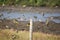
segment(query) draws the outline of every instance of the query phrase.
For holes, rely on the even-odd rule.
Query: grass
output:
[[[0,30],[0,40],[29,40],[29,32],[27,31],[20,31],[17,33],[15,33],[17,32],[12,29],[3,29],[5,30]],[[33,32],[33,40],[60,40],[60,36],[59,35],[57,36],[58,35],[47,34],[39,32]]]

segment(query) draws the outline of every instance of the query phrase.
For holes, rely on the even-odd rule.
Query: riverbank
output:
[[[57,13],[55,12],[60,13],[60,8],[54,8],[42,7],[26,7],[16,6],[18,7],[14,6],[6,6],[4,7],[0,7],[0,11],[6,11],[4,10],[13,11],[17,11],[30,12],[36,12],[40,13],[41,12],[46,12],[55,13]]]

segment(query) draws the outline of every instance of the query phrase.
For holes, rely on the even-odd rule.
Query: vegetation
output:
[[[4,30],[0,30],[0,40],[29,40],[29,32],[27,31],[20,31],[17,33],[15,33],[17,32],[12,29],[6,29]],[[60,40],[60,36],[53,35],[41,33],[42,32],[33,32],[33,40]]]
[[[31,6],[47,6],[51,7],[60,6],[60,0],[0,0],[0,4],[2,7],[3,3],[5,5],[14,5],[14,6],[18,5]]]

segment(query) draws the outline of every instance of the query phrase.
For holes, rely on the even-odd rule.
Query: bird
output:
[[[14,18],[13,23],[19,24],[17,20],[15,19]]]
[[[44,12],[40,13],[44,16]]]
[[[4,15],[2,14],[0,14],[0,17]]]

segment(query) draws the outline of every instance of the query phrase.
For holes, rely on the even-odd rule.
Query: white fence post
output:
[[[33,30],[32,32],[33,28],[32,30],[33,26],[32,28],[33,22],[32,24],[32,19],[30,19],[30,30],[29,37],[30,39],[28,40],[33,40]]]

